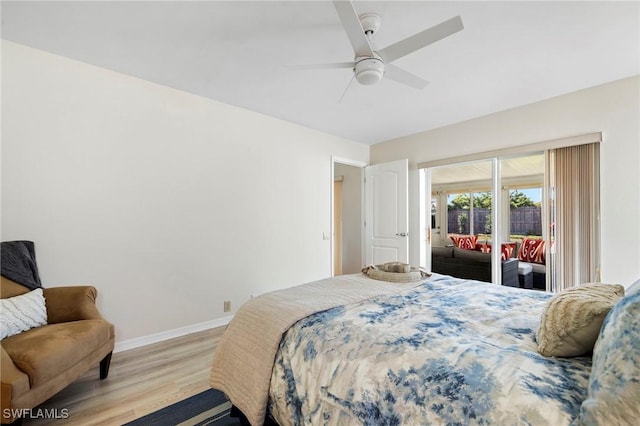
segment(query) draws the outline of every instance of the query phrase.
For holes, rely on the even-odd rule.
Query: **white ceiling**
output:
[[[331,1],[212,1],[178,2],[161,1],[61,2],[2,2],[2,38],[289,121],[354,140],[371,144],[534,102],[640,73],[640,2],[621,2],[482,2],[379,1],[354,3],[358,13],[375,12],[382,16],[382,26],[372,42],[378,49],[460,14],[466,29],[393,63],[431,82],[422,92],[385,79],[375,87],[352,84],[342,101],[338,101],[352,77],[351,70],[294,70],[290,65],[352,61],[352,49]]]

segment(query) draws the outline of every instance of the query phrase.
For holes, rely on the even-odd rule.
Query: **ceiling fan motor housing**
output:
[[[377,83],[382,79],[384,72],[384,63],[380,58],[374,57],[369,57],[367,58],[356,58],[354,70],[357,81],[361,84],[366,85],[372,85]]]
[[[378,14],[374,13],[366,13],[359,16],[360,22],[365,33],[369,37],[379,30],[381,23],[381,18]]]

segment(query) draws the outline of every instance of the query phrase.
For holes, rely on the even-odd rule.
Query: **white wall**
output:
[[[116,327],[117,341],[129,340],[226,317],[222,301],[230,299],[234,311],[254,293],[259,293],[326,277],[330,272],[330,242],[322,239],[323,232],[330,232],[331,155],[368,162],[369,147],[279,120],[9,42],[2,42],[2,240],[26,239],[34,241],[43,285],[92,284],[99,290],[99,309]]]
[[[601,149],[601,168],[602,280],[608,282],[629,285],[640,276],[640,77],[636,76],[614,82],[433,130],[374,145],[370,152],[372,164],[408,158],[410,170],[410,235],[419,235],[418,175],[416,163],[550,140],[600,131],[604,134]],[[411,263],[419,263],[419,241],[412,238],[410,251]]]

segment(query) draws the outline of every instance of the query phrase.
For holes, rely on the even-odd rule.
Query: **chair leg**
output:
[[[100,379],[102,380],[106,378],[108,376],[110,365],[112,354],[112,352],[111,352],[105,356],[100,362]]]

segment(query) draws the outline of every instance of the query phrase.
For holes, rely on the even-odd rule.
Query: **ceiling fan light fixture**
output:
[[[382,79],[384,72],[384,65],[383,61],[377,58],[366,58],[356,62],[354,69],[356,80],[363,85],[372,85],[378,83]]]

